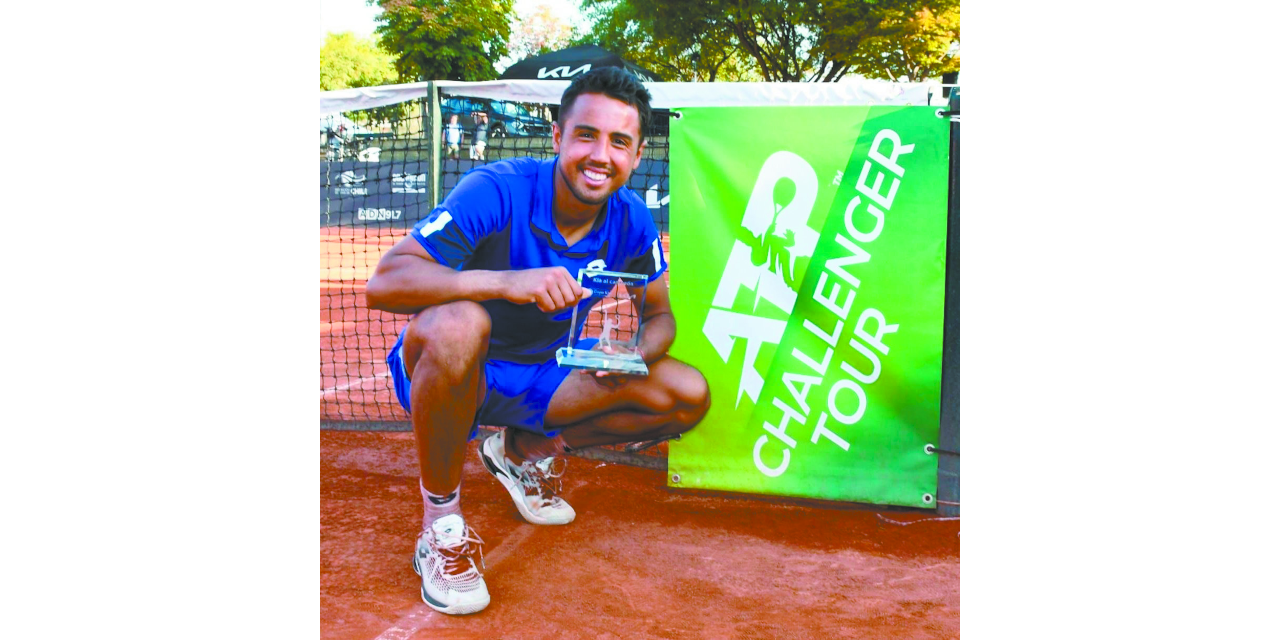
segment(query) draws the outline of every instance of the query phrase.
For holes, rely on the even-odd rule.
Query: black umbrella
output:
[[[661,78],[656,74],[595,45],[583,45],[525,59],[514,64],[503,72],[499,79],[568,79],[597,67],[620,67],[629,71],[641,80],[647,82],[662,82]]]

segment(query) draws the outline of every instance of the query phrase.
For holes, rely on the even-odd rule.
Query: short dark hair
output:
[[[563,128],[565,120],[578,96],[587,93],[602,94],[635,107],[638,111],[640,123],[640,142],[646,138],[652,117],[650,105],[651,95],[638,78],[628,71],[618,67],[599,67],[576,77],[570,84],[562,96],[557,122]]]

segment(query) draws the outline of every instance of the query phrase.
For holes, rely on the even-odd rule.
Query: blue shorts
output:
[[[486,393],[471,429],[469,440],[478,436],[478,424],[510,427],[554,437],[559,430],[546,430],[544,420],[551,398],[562,382],[573,369],[558,366],[555,360],[537,364],[524,364],[489,358],[485,363]],[[393,379],[397,399],[407,412],[412,412],[409,401],[411,383],[403,358],[404,329],[388,354],[386,360]],[[575,346],[589,349],[596,343],[597,339],[581,339]]]

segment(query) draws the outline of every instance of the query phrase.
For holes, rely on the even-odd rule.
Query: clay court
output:
[[[578,511],[577,520],[560,528],[526,524],[499,483],[481,467],[472,441],[464,469],[462,509],[483,541],[491,605],[477,614],[455,617],[436,613],[421,601],[410,557],[422,521],[416,457],[411,432],[321,431],[321,636],[334,639],[447,638],[954,638],[960,636],[960,522],[920,511],[678,492],[666,488],[662,471],[570,457],[564,496]]]

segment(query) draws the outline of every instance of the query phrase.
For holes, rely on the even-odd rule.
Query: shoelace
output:
[[[551,458],[552,462],[545,470],[536,463],[526,461],[522,466],[520,477],[522,485],[537,490],[542,498],[553,504],[561,499],[556,495],[562,491],[562,478],[567,468],[567,461],[562,458]]]
[[[481,576],[487,568],[484,563],[483,550],[483,541],[476,533],[469,525],[462,536],[451,536],[446,533],[433,532],[428,538],[429,545],[445,559],[445,570],[453,576],[453,570],[461,566],[463,561],[468,559],[472,555],[478,553],[480,557],[480,570]],[[444,546],[439,538],[445,538],[449,540],[462,540],[464,544],[457,546]],[[474,561],[470,564],[474,567]]]

